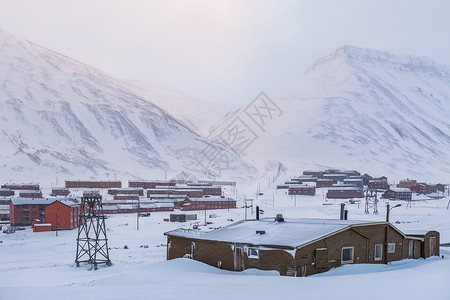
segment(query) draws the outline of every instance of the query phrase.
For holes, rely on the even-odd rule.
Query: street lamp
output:
[[[390,205],[388,202],[386,205],[387,209],[386,214],[386,222],[389,222],[389,214],[390,210],[394,209],[392,208],[400,207],[401,205],[402,204],[398,204],[391,208],[390,209]]]

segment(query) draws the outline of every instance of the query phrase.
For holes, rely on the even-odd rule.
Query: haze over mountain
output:
[[[356,169],[376,176],[387,175],[392,181],[415,176],[420,180],[447,182],[450,172],[450,68],[426,58],[395,55],[380,51],[344,46],[313,64],[306,72],[286,86],[272,99],[282,112],[269,114],[261,105],[260,112],[266,113],[264,131],[259,130],[252,121],[246,122],[259,136],[245,149],[246,157],[260,166],[268,162],[278,161],[289,168],[288,173],[294,175],[305,169],[318,169],[333,168]],[[245,118],[244,107],[230,113],[211,128],[211,138],[218,138],[236,117]]]
[[[201,136],[184,124],[153,103],[148,93],[139,93],[135,86],[107,75],[96,69],[41,47],[0,30],[0,137],[2,144],[0,151],[0,181],[45,181],[59,177],[63,179],[115,179],[126,180],[132,178],[163,178],[166,169],[171,176],[184,170],[204,177],[209,170],[202,165],[208,163],[203,150],[213,147],[229,159],[226,168],[220,170],[222,178],[250,178],[255,170],[241,161],[239,157],[221,145],[209,141]]]

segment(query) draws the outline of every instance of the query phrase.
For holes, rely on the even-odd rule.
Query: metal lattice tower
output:
[[[91,197],[81,197],[81,203],[80,226],[78,227],[77,250],[75,262],[77,267],[83,262],[94,265],[93,266],[96,271],[99,264],[105,264],[111,267],[111,262],[109,258],[109,253],[107,241],[105,222],[105,216],[103,212],[102,201],[101,196],[95,196]]]
[[[377,203],[378,202],[377,197],[377,190],[375,189],[368,189],[366,190],[365,203],[365,214],[369,214],[369,210],[372,209],[373,209],[373,214],[378,214]]]

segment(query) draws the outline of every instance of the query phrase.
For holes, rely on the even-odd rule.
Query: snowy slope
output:
[[[143,95],[146,99],[150,99],[154,104],[163,109],[188,127],[204,136],[208,135],[208,131],[210,126],[222,118],[226,112],[230,110],[230,107],[222,104],[212,103],[198,99],[178,90],[171,89],[147,82],[139,81],[126,81],[130,84],[130,88],[137,94]]]
[[[93,68],[33,44],[0,31],[0,137],[2,144],[0,151],[0,181],[41,181],[58,176],[68,179],[86,178],[111,179],[117,174],[117,179],[126,180],[132,178],[162,177],[166,168],[170,177],[184,170],[203,176],[207,170],[197,161],[205,161],[202,151],[211,145],[209,141],[196,133],[143,96],[132,91],[128,84],[113,78]],[[222,177],[239,176],[246,177],[254,171],[233,153],[222,147],[218,147],[229,159],[228,166],[220,173]]]
[[[450,170],[450,68],[425,58],[394,55],[384,52],[345,46],[328,56],[319,60],[298,78],[282,89],[278,96],[273,96],[272,100],[278,105],[282,112],[280,117],[272,116],[265,129],[245,151],[248,159],[257,161],[261,166],[266,161],[277,160],[287,167],[292,175],[306,169],[340,168],[355,169],[375,175],[387,175],[392,181],[410,177],[417,177],[422,180],[447,182]],[[216,137],[234,117],[221,121],[212,128]],[[245,117],[242,110],[231,113],[235,116]]]

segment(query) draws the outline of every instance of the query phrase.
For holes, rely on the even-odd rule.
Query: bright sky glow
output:
[[[221,1],[199,0],[187,1],[179,0],[157,1],[138,0],[130,1],[99,0],[95,1],[16,0],[2,2],[0,13],[0,27],[9,32],[103,70],[119,78],[138,79],[181,90],[206,100],[225,103],[242,104],[249,102],[262,90],[273,94],[287,82],[299,75],[317,59],[332,52],[344,44],[389,51],[395,53],[425,56],[450,65],[450,1],[359,1],[355,0],[335,1],[277,1],[249,0]]]

